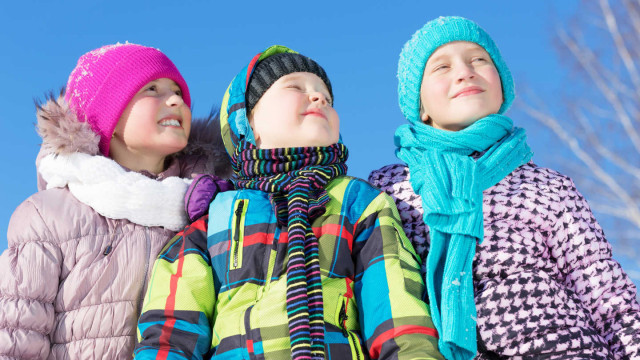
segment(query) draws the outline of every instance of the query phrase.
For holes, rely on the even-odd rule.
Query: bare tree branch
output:
[[[575,112],[579,119],[581,125],[586,131],[585,137],[595,150],[606,159],[617,166],[621,170],[631,175],[640,181],[640,168],[630,163],[604,146],[590,124],[587,117],[581,111],[577,110]]]
[[[635,5],[629,0],[624,0],[625,10],[629,16],[630,21],[633,28],[635,32],[636,37],[634,42],[637,48],[635,49],[637,53],[640,43],[636,40],[640,39],[640,11],[639,5]]]
[[[636,94],[640,95],[640,75],[639,75],[634,62],[628,50],[620,33],[616,19],[612,11],[608,0],[600,0],[600,6],[610,34],[612,37],[618,52],[618,54],[625,66],[633,84],[636,89]]]
[[[610,175],[584,150],[576,138],[568,133],[560,124],[556,119],[533,108],[527,105],[523,105],[522,108],[529,116],[538,120],[549,128],[565,143],[569,146],[572,151],[593,173],[595,177],[615,195],[624,206],[625,210],[624,213],[616,211],[612,211],[613,207],[606,207],[603,212],[626,219],[633,223],[636,227],[640,228],[640,203],[636,200]],[[594,206],[595,209],[601,210]]]
[[[591,205],[595,208],[597,208],[599,212],[617,217],[622,219],[626,219],[632,222],[634,221],[633,217],[628,213],[626,208],[622,207],[623,208],[610,206],[606,204],[593,201],[592,200]]]
[[[598,60],[589,49],[581,48],[578,44],[564,29],[560,29],[559,34],[560,38],[589,75],[605,98],[608,100],[617,115],[614,119],[621,123],[636,150],[640,153],[640,136],[632,124],[631,119],[624,109],[624,107],[614,91],[610,88],[605,80],[596,69],[595,64]]]

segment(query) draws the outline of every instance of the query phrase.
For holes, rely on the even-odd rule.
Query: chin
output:
[[[310,139],[309,143],[314,145],[309,145],[307,146],[325,147],[330,146],[338,142],[339,140],[339,136],[326,135],[324,136],[320,136],[313,139]]]
[[[165,146],[162,150],[165,154],[165,156],[171,155],[176,153],[182,150],[187,146],[187,142],[183,142],[185,143],[177,143]]]
[[[307,144],[306,146],[315,147],[325,147],[330,146],[336,143],[338,141],[334,141],[327,140],[323,141],[318,141],[310,142],[308,146]]]
[[[448,128],[456,128],[463,129],[471,125],[477,121],[485,117],[486,115],[477,116],[477,112],[475,115],[463,116],[455,120],[449,122],[444,125]]]

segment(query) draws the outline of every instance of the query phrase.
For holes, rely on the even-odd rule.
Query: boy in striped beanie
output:
[[[334,108],[332,87],[326,73],[315,61],[283,46],[273,46],[260,53],[234,78],[224,96],[221,117],[222,136],[236,175],[233,181],[236,190],[218,194],[209,207],[209,214],[197,220],[174,238],[159,257],[139,323],[140,343],[135,356],[144,358],[171,353],[189,359],[207,354],[213,358],[316,359],[364,359],[369,358],[442,359],[437,349],[437,335],[422,297],[424,287],[415,253],[401,228],[396,207],[389,197],[362,180],[346,176],[347,147],[340,141],[338,114]]]

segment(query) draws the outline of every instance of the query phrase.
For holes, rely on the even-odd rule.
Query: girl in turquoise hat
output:
[[[563,358],[616,359],[640,357],[640,306],[636,299],[636,288],[611,255],[611,248],[585,200],[568,177],[533,164],[524,129],[513,127],[513,121],[505,115],[515,97],[513,78],[496,45],[488,34],[474,22],[460,17],[441,17],[429,22],[412,36],[401,52],[398,69],[400,107],[409,123],[399,127],[395,133],[396,154],[404,163],[384,167],[371,173],[369,180],[394,198],[399,209],[404,229],[422,258],[433,321],[439,333],[439,349],[447,359],[501,359],[507,357],[557,359]]]

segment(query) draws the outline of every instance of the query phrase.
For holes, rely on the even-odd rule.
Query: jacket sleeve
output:
[[[595,219],[584,197],[579,193],[570,179],[564,178],[558,192],[562,201],[556,216],[551,250],[560,269],[565,275],[568,286],[574,290],[584,305],[590,312],[597,329],[605,340],[609,342],[609,349],[616,359],[631,358],[640,358],[640,308],[636,296],[636,288],[618,262],[612,259],[612,251],[599,224]]]
[[[360,326],[370,357],[376,359],[444,359],[438,350],[437,342],[438,336],[430,317],[428,306],[422,299],[424,286],[420,271],[419,261],[409,241],[403,232],[396,207],[392,199],[384,193],[380,193],[370,203],[358,220],[354,232],[354,253],[356,265],[355,294],[358,306]]]
[[[54,326],[55,313],[53,304],[57,294],[62,261],[62,253],[42,218],[35,204],[29,199],[19,206],[13,214],[9,224],[8,235],[8,247],[0,257],[0,336],[0,359],[46,359],[50,352],[50,335]]]
[[[208,216],[204,216],[188,226],[171,240],[160,253],[156,260],[138,324],[138,343],[134,354],[136,359],[155,359],[159,357],[166,359],[203,359],[210,349],[212,336],[211,329],[215,304],[215,293],[210,261],[207,248],[207,230]]]
[[[428,253],[430,240],[429,227],[424,223],[423,216],[422,202],[419,195],[415,194],[408,179],[409,174],[409,170],[404,164],[393,164],[371,172],[368,179],[371,184],[389,195],[393,199],[398,210],[404,232],[411,242],[416,253],[421,260],[421,271],[422,279],[425,279],[426,271],[426,261]],[[426,291],[422,298],[428,303],[428,298]]]

